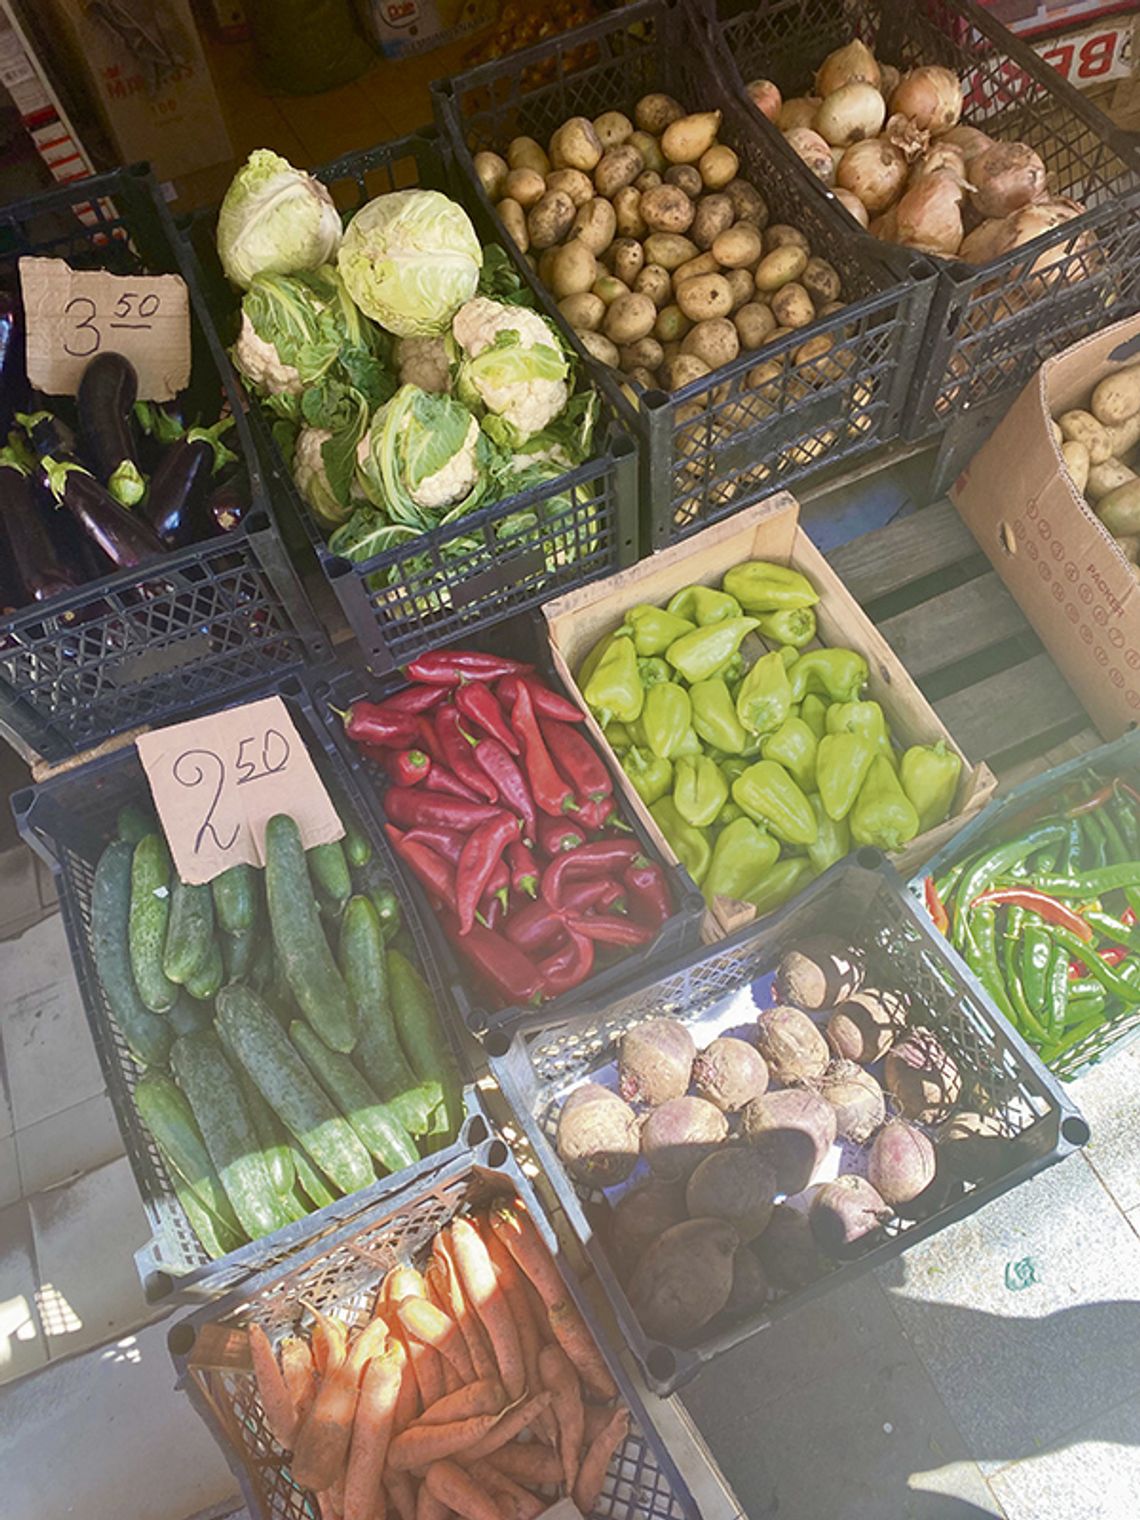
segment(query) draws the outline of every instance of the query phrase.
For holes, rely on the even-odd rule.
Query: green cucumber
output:
[[[310,1208],[322,1208],[335,1201],[336,1196],[311,1162],[302,1147],[294,1142],[291,1146],[291,1155],[296,1175],[295,1194],[299,1189],[311,1202]]]
[[[444,1031],[432,993],[420,973],[401,952],[392,948],[387,957],[391,1001],[398,1037],[410,1064],[421,1082],[438,1082],[442,1090],[442,1102],[434,1117],[431,1133],[436,1143],[428,1146],[429,1150],[438,1149],[454,1140],[463,1121],[462,1077]]]
[[[390,1007],[386,954],[380,920],[369,898],[357,895],[349,900],[342,918],[338,960],[357,1009],[360,1032],[353,1058],[383,1102],[388,1103],[400,1124],[411,1135],[425,1134],[429,1127],[429,1113],[442,1096],[438,1085],[424,1087],[408,1062],[399,1043]]]
[[[173,983],[185,984],[204,966],[211,949],[214,925],[213,898],[208,884],[197,885],[186,883],[175,877],[172,882],[170,908],[163,958],[163,972]]]
[[[246,1237],[224,1190],[186,1096],[172,1079],[162,1074],[148,1073],[138,1080],[134,1092],[134,1100],[140,1116],[168,1163],[168,1169],[179,1177],[205,1210],[240,1244]]]
[[[210,1258],[216,1260],[236,1249],[246,1241],[245,1235],[234,1236],[202,1206],[197,1197],[176,1173],[172,1171],[172,1182],[175,1193],[191,1227],[200,1244]]]
[[[305,1022],[296,1019],[290,1026],[289,1035],[295,1046],[333,1103],[340,1109],[377,1164],[389,1173],[400,1171],[420,1160],[418,1151],[390,1109],[382,1103],[348,1057],[330,1050]]]
[[[117,833],[119,839],[133,846],[148,834],[156,830],[156,821],[153,814],[136,804],[132,803],[124,806],[119,812],[117,818]]]
[[[179,998],[166,1016],[177,1036],[210,1029],[212,1025],[212,1012],[208,1006],[180,993]]]
[[[310,874],[321,904],[335,916],[339,916],[352,893],[352,883],[346,856],[340,840],[314,846],[305,853]]]
[[[262,936],[259,926],[255,925],[249,929],[234,933],[222,932],[221,944],[226,980],[241,980],[251,976]]]
[[[91,898],[91,941],[96,970],[113,1019],[135,1061],[142,1065],[165,1066],[175,1034],[166,1019],[148,1009],[139,996],[131,963],[129,930],[132,889],[132,844],[116,839],[107,846],[96,865]]]
[[[287,979],[305,1018],[328,1045],[345,1054],[353,1049],[357,1035],[355,1010],[348,990],[333,957],[319,915],[297,824],[288,815],[278,814],[269,820],[265,833],[267,899],[275,944]]]
[[[345,1193],[355,1192],[374,1181],[374,1171],[367,1151],[345,1118],[338,1114],[266,1004],[248,986],[238,983],[223,988],[217,999],[216,1016],[231,1046],[273,1110],[320,1169]]]
[[[353,821],[345,821],[342,814],[342,822],[345,828],[344,850],[350,869],[359,870],[367,866],[373,858],[374,848],[372,842]]]
[[[251,929],[255,923],[259,898],[258,872],[252,865],[242,863],[232,866],[213,879],[210,884],[218,923],[226,933],[235,934]]]
[[[172,1050],[172,1064],[177,1080],[186,1095],[224,1189],[242,1225],[253,1240],[273,1231],[288,1221],[280,1208],[266,1163],[259,1149],[257,1135],[243,1098],[241,1085],[216,1036],[208,1032],[179,1037]]]
[[[196,968],[185,984],[185,990],[191,997],[200,1001],[212,1000],[220,989],[224,979],[224,967],[221,946],[216,937],[210,939],[205,960]]]
[[[165,841],[158,833],[150,833],[137,843],[132,860],[129,935],[131,965],[138,992],[143,1002],[152,1012],[161,1013],[172,1007],[177,997],[178,988],[165,974],[162,964],[170,910],[171,862]]]
[[[363,866],[354,870],[355,893],[369,897],[376,909],[386,940],[390,940],[400,927],[401,919],[400,900],[393,887],[390,879],[381,866],[378,859],[374,858]]]
[[[228,1041],[224,1025],[218,1027],[218,1035],[242,1086],[243,1093],[270,1175],[279,1198],[288,1199],[294,1182],[294,1168],[289,1138],[273,1110],[266,1101]]]

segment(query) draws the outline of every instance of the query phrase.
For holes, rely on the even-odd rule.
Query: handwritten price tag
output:
[[[191,884],[208,882],[233,864],[264,865],[264,832],[269,818],[283,812],[296,819],[305,849],[343,837],[344,828],[282,699],[272,697],[145,735],[135,741],[180,878]]]
[[[190,378],[191,352],[188,290],[180,275],[123,277],[103,271],[75,271],[60,259],[25,257],[18,261],[26,325],[27,370],[31,385],[50,395],[74,395],[88,361],[99,352],[112,351],[129,358],[137,371],[139,399],[162,401],[173,399],[185,388]]]

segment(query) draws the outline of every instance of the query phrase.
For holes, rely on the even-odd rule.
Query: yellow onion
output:
[[[966,191],[964,183],[958,175],[946,169],[929,174],[907,191],[894,208],[896,230],[895,239],[899,244],[922,252],[944,256],[953,256],[957,253],[963,240],[962,204]]]
[[[810,128],[814,126],[815,117],[821,102],[820,97],[810,96],[786,98],[780,108],[775,122],[782,133],[802,127]]]
[[[830,145],[844,147],[858,141],[875,137],[882,128],[886,112],[885,103],[879,91],[866,82],[858,81],[843,86],[825,97],[816,115],[815,129]]]
[[[815,92],[823,98],[850,83],[865,82],[878,89],[881,81],[880,68],[870,50],[857,39],[827,56],[816,73]]]
[[[833,184],[835,180],[835,166],[829,145],[819,134],[808,128],[796,128],[784,133],[786,140],[795,153],[799,156],[812,172],[826,184]]]
[[[931,134],[927,131],[919,128],[916,124],[897,112],[888,118],[882,135],[905,155],[909,164],[925,154],[930,145]]]
[[[908,166],[905,153],[884,137],[854,144],[845,151],[836,174],[836,185],[857,195],[872,216],[885,211],[898,197],[905,186]]]
[[[897,218],[896,209],[893,205],[888,211],[870,221],[868,230],[872,235],[883,241],[894,242],[897,236]]]
[[[967,166],[981,153],[993,145],[994,140],[984,132],[974,127],[959,123],[948,131],[940,136],[940,141],[954,145],[961,149]]]
[[[985,263],[998,256],[1004,249],[1003,245],[1006,234],[1005,218],[987,218],[966,235],[959,248],[959,257],[968,262],[975,264]]]
[[[971,162],[970,177],[973,187],[972,202],[975,209],[985,217],[1001,217],[1041,199],[1047,194],[1047,173],[1042,159],[1030,146],[1020,142],[997,142],[976,156]]]
[[[779,117],[782,105],[782,97],[778,88],[772,81],[765,79],[758,79],[746,84],[746,92],[753,105],[769,120],[774,122]]]
[[[922,158],[912,165],[908,181],[908,186],[913,186],[933,173],[949,171],[965,182],[965,163],[962,149],[940,139],[929,148]]]
[[[853,192],[841,187],[837,187],[834,192],[836,198],[856,221],[865,229],[869,226],[869,214],[865,205]]]
[[[936,65],[925,65],[905,73],[890,97],[890,111],[906,116],[921,129],[930,130],[935,136],[958,124],[962,107],[962,87],[957,75],[951,70]]]
[[[879,62],[880,76],[879,88],[885,99],[889,99],[901,78],[901,71],[893,65]]]

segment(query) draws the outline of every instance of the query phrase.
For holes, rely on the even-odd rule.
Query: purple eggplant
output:
[[[182,547],[203,535],[203,505],[215,472],[238,459],[221,441],[221,434],[232,426],[232,418],[225,418],[212,428],[193,428],[182,438],[168,446],[152,476],[146,506],[147,517],[161,540],[169,547]]]
[[[137,450],[132,427],[133,410],[137,397],[137,374],[130,360],[116,353],[104,351],[89,361],[80,380],[76,398],[81,432],[87,457],[94,473],[106,486],[113,498],[125,506],[132,506],[141,501],[147,486],[139,468]]]
[[[144,520],[121,505],[101,483],[84,467],[68,461],[58,461],[49,457],[41,460],[54,500],[68,510],[84,532],[118,569],[133,568],[163,554],[164,546],[154,531]]]
[[[31,475],[31,465],[13,446],[0,450],[0,512],[7,534],[18,585],[26,594],[25,600],[46,601],[58,594],[74,589],[82,583],[82,577],[61,561],[47,523],[37,505]]]
[[[74,431],[67,422],[50,411],[42,408],[28,412],[17,412],[14,419],[26,436],[31,449],[37,457],[49,455],[56,459],[79,462],[77,438]]]
[[[26,360],[22,312],[18,301],[10,292],[0,292],[0,438],[6,437],[13,423],[16,411],[27,402]]]

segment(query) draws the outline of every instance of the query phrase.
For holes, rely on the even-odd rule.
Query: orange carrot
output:
[[[584,1437],[584,1413],[578,1374],[567,1356],[558,1346],[545,1346],[540,1353],[539,1368],[543,1386],[554,1395],[552,1405],[559,1430],[559,1447],[562,1459],[566,1492],[572,1494],[578,1472],[579,1460]]]
[[[392,1432],[392,1424],[403,1374],[404,1356],[400,1343],[393,1343],[389,1349],[369,1362],[364,1375],[353,1421],[345,1484],[344,1520],[373,1520],[376,1497],[379,1489]]]
[[[456,1463],[442,1460],[433,1463],[428,1467],[424,1482],[433,1496],[465,1520],[503,1520],[498,1507],[469,1474]]]
[[[526,1373],[528,1391],[537,1392],[542,1385],[538,1367],[538,1358],[543,1342],[535,1320],[536,1311],[545,1320],[545,1311],[539,1300],[534,1312],[527,1291],[527,1283],[506,1247],[484,1222],[484,1240],[498,1281],[504,1293],[517,1329]],[[536,1426],[538,1434],[552,1446],[557,1441],[557,1428],[552,1413],[546,1410]]]
[[[383,1477],[383,1488],[390,1499],[400,1520],[416,1520],[416,1495],[412,1479],[408,1473],[395,1470],[386,1464]]]
[[[445,1359],[441,1358],[441,1362],[443,1378],[443,1385],[445,1394],[449,1394],[458,1390],[465,1386],[461,1377],[452,1364]]]
[[[335,1490],[321,1490],[316,1495],[321,1516],[321,1520],[343,1520],[342,1513],[337,1506],[337,1496]]]
[[[387,1326],[380,1320],[374,1320],[360,1333],[344,1361],[324,1379],[307,1419],[296,1437],[292,1466],[294,1478],[300,1486],[316,1490],[329,1489],[344,1473],[363,1371],[369,1360],[382,1351],[388,1336]]]
[[[468,1219],[456,1218],[450,1226],[450,1243],[453,1262],[464,1297],[475,1309],[489,1337],[502,1382],[512,1402],[522,1396],[527,1386],[527,1378],[518,1331],[504,1291],[498,1280],[489,1254],[481,1236]]]
[[[336,1370],[343,1361],[347,1351],[347,1326],[342,1320],[325,1314],[314,1305],[303,1300],[302,1305],[312,1313],[315,1321],[310,1334],[310,1341],[314,1363],[319,1377],[323,1379]]]
[[[424,1278],[418,1270],[411,1266],[400,1265],[394,1268],[386,1274],[377,1301],[385,1307],[392,1304],[398,1304],[404,1297],[425,1296],[425,1287]]]
[[[584,1443],[587,1447],[605,1427],[613,1416],[614,1410],[612,1405],[585,1404],[584,1409]]]
[[[293,1401],[296,1413],[295,1431],[306,1417],[316,1395],[318,1384],[318,1378],[309,1345],[298,1336],[288,1336],[281,1342],[280,1355],[282,1374]]]
[[[248,1341],[254,1374],[266,1422],[275,1439],[287,1450],[291,1449],[297,1422],[297,1412],[295,1403],[265,1331],[259,1324],[254,1323],[248,1329]]]
[[[492,1466],[489,1459],[479,1459],[468,1469],[473,1477],[491,1491],[498,1506],[510,1520],[536,1520],[548,1506],[546,1501],[531,1493]]]
[[[429,1490],[425,1483],[420,1483],[416,1495],[416,1505],[415,1514],[416,1520],[448,1520],[452,1513],[448,1506],[440,1502]]]
[[[574,1502],[583,1515],[590,1515],[600,1497],[610,1462],[627,1435],[629,1426],[629,1411],[620,1406],[612,1415],[606,1426],[591,1443],[582,1460],[573,1494]]]
[[[414,1423],[394,1438],[389,1448],[388,1461],[392,1467],[406,1470],[424,1467],[433,1462],[477,1446],[501,1418],[499,1414],[491,1413],[440,1424],[428,1424]]]
[[[400,1323],[408,1333],[424,1344],[432,1347],[449,1361],[464,1382],[473,1381],[475,1376],[469,1352],[458,1327],[448,1315],[424,1299],[408,1298],[400,1302],[395,1311]]]
[[[433,1243],[433,1264],[436,1268],[438,1287],[445,1300],[445,1307],[459,1326],[469,1350],[477,1378],[497,1377],[500,1371],[479,1315],[472,1306],[473,1302],[465,1290],[456,1262],[453,1242],[447,1231],[439,1231]],[[521,1396],[521,1388],[513,1396]]]
[[[499,1417],[493,1428],[466,1452],[465,1456],[472,1459],[489,1455],[511,1440],[530,1425],[553,1401],[549,1392],[543,1392],[509,1410]]]
[[[555,1339],[573,1363],[587,1389],[596,1397],[606,1401],[616,1398],[619,1391],[589,1328],[573,1301],[568,1298],[547,1310],[547,1318]]]
[[[507,1403],[504,1390],[497,1378],[481,1380],[465,1385],[454,1393],[443,1395],[425,1410],[417,1423],[421,1425],[447,1423],[458,1419],[485,1414],[502,1412]]]
[[[558,1485],[562,1480],[563,1470],[561,1460],[557,1453],[535,1442],[521,1443],[514,1440],[497,1450],[485,1460],[500,1472],[518,1482],[530,1487]]]
[[[444,1389],[443,1380],[442,1359],[437,1351],[410,1335],[399,1325],[400,1334],[412,1364],[422,1407],[426,1409],[442,1396]]]
[[[399,1346],[402,1355],[401,1362],[401,1382],[393,1418],[393,1434],[397,1434],[416,1418],[420,1410],[419,1395],[410,1356],[407,1351],[397,1322],[393,1337],[393,1344]]]

